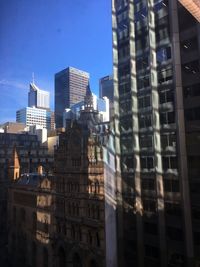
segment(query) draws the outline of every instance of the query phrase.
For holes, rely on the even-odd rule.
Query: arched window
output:
[[[43,250],[43,267],[48,267],[48,252],[47,248],[44,247]]]
[[[65,264],[66,258],[64,249],[61,247],[60,248],[58,252],[58,267],[65,267]]]
[[[80,257],[76,252],[73,257],[73,267],[82,267],[82,262]]]

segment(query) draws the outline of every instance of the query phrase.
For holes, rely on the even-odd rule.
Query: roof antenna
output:
[[[33,85],[35,82],[34,77],[35,79],[34,75],[34,72],[32,72],[32,81]]]

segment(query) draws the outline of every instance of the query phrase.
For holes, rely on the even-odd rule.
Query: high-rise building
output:
[[[199,179],[200,169],[200,89],[200,25],[190,13],[176,0],[171,1],[163,0],[112,0],[114,79],[115,133],[117,180],[117,210],[118,258],[119,266],[193,266],[200,266],[200,183]]]
[[[60,128],[63,127],[63,113],[66,108],[69,108],[74,104],[83,100],[86,93],[86,91],[89,81],[89,73],[70,67],[67,68],[55,74],[55,118],[56,128]]]
[[[99,82],[99,97],[102,98],[105,96],[111,101],[109,102],[113,102],[114,96],[113,97],[114,92],[113,87],[113,77],[111,74],[110,76],[106,76],[100,79]]]
[[[30,90],[28,94],[28,105],[29,107],[33,107],[45,109],[49,109],[50,107],[50,96],[49,92],[39,89],[34,83],[30,83]]]
[[[39,125],[43,127],[44,128],[51,129],[51,111],[49,110],[36,108],[34,107],[28,107],[21,109],[16,112],[16,120],[17,122],[26,124],[26,126],[37,125]]]

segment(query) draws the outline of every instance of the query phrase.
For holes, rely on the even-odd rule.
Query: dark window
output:
[[[179,181],[177,180],[168,179],[164,179],[164,190],[167,192],[178,192],[180,191],[179,186]]]
[[[150,135],[146,135],[144,136],[140,136],[140,147],[143,148],[152,148],[153,144],[153,137]]]
[[[141,168],[144,169],[150,169],[154,168],[154,161],[153,157],[143,157],[139,158],[141,159]]]
[[[146,179],[142,179],[142,189],[145,190],[155,190],[155,180],[153,179],[148,179],[150,178]]]
[[[170,202],[165,202],[165,211],[167,215],[180,216],[181,216],[182,213],[182,209],[180,203]]]
[[[144,222],[144,232],[148,234],[157,235],[158,231],[158,229],[157,224],[154,223]]]
[[[177,157],[168,156],[164,157],[163,155],[162,160],[163,164],[163,168],[164,170],[171,169],[177,169],[178,165],[177,161]]]
[[[139,124],[140,128],[144,128],[152,126],[152,116],[150,115],[139,115]]]
[[[143,207],[144,211],[151,212],[156,212],[156,201],[152,199],[143,199]]]
[[[174,100],[174,96],[173,91],[168,89],[169,90],[160,91],[159,95],[160,103],[161,104],[171,102],[175,101]]]
[[[160,113],[160,123],[163,124],[168,124],[175,123],[175,113],[173,112],[164,112]]]

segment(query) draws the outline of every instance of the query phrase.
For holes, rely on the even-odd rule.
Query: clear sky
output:
[[[0,123],[8,121],[15,121],[16,110],[27,106],[28,98],[29,84],[32,78],[32,72],[35,72],[35,82],[37,86],[51,92],[51,108],[54,109],[54,74],[59,71],[69,66],[75,67],[90,73],[91,78],[90,82],[92,91],[98,95],[99,78],[112,73],[112,44],[111,21],[111,0],[0,0]]]

